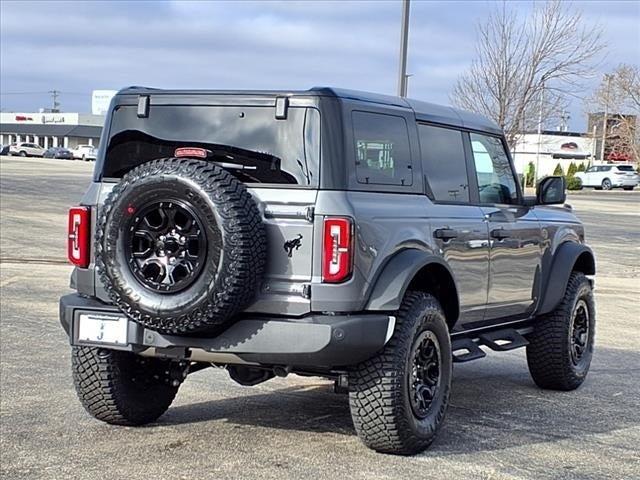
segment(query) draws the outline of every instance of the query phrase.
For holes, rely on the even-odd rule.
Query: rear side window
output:
[[[412,179],[411,158],[408,133],[406,122],[404,117],[382,114],[354,111],[352,116],[355,144],[357,182],[367,184],[402,185],[412,185]]]
[[[629,165],[626,165],[622,166],[617,166],[617,168],[619,171],[626,172],[634,172],[633,166]]]
[[[435,201],[458,202],[469,202],[468,178],[464,152],[462,131],[425,125],[418,125],[423,169]]]

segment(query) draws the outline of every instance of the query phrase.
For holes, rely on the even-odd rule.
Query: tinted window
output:
[[[468,180],[463,142],[462,132],[455,130],[432,126],[418,125],[423,169],[435,201],[464,202],[469,202]]]
[[[471,133],[470,136],[479,190],[480,203],[490,203],[513,204],[518,202],[518,194],[514,174],[500,138]]]
[[[592,173],[597,171],[597,168],[595,167],[589,167],[591,168],[587,169],[585,173]]]
[[[599,171],[606,172],[610,171],[611,169],[611,167],[609,166],[603,166],[599,168]]]
[[[626,166],[617,166],[617,168],[619,171],[628,172],[634,172],[633,166],[629,165],[624,165]]]
[[[132,168],[153,159],[173,156],[177,147],[200,147],[210,151],[209,161],[225,163],[225,168],[243,182],[312,185],[317,185],[320,149],[320,114],[316,109],[290,107],[284,120],[276,120],[274,107],[198,106],[155,106],[151,105],[148,118],[137,118],[137,106],[121,106],[113,112],[102,175],[108,177],[119,177]],[[82,148],[93,148],[84,144]]]
[[[360,112],[353,112],[352,116],[355,144],[356,165],[357,179],[359,183],[385,184],[396,185],[412,185],[411,159],[407,127],[404,118],[390,115]]]

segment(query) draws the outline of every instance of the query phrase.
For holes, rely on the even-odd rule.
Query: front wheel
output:
[[[85,410],[95,418],[110,424],[130,426],[142,425],[155,421],[170,407],[185,373],[187,367],[172,361],[141,357],[129,352],[87,347],[72,347],[72,363],[73,379],[77,394]]]
[[[533,333],[528,336],[529,344],[526,351],[528,367],[534,381],[540,388],[567,391],[577,389],[584,381],[588,373],[593,353],[595,326],[595,304],[591,284],[582,272],[573,272],[569,279],[563,299],[554,311],[536,319],[536,325]]]
[[[611,190],[612,188],[612,184],[610,179],[606,178],[602,181],[602,182],[601,186],[603,190]]]
[[[359,437],[368,447],[383,453],[410,455],[424,450],[432,443],[443,423],[450,396],[452,369],[452,357],[449,333],[444,314],[438,301],[433,296],[419,292],[408,292],[397,315],[394,333],[382,351],[372,358],[355,367],[349,376],[349,395],[351,415]]]
[[[25,151],[20,151],[19,154],[19,156],[24,157],[28,156],[27,155]]]

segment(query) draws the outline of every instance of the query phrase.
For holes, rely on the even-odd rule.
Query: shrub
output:
[[[577,171],[577,167],[575,163],[573,162],[571,162],[568,168],[567,173],[567,177],[573,177]]]
[[[574,176],[571,176],[567,178],[567,190],[581,190],[582,188],[582,182],[579,178]]]
[[[533,162],[529,162],[529,163],[525,172],[525,186],[527,187],[531,187],[535,186],[535,166]]]
[[[564,175],[564,172],[560,163],[559,162],[553,172],[553,175],[556,176],[560,176]]]
[[[577,168],[576,172],[584,172],[586,171],[586,167],[585,163],[581,163]]]

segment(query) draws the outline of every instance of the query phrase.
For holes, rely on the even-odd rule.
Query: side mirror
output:
[[[536,190],[536,204],[541,205],[564,204],[566,200],[566,180],[564,176],[549,176],[542,179],[538,184]]]

